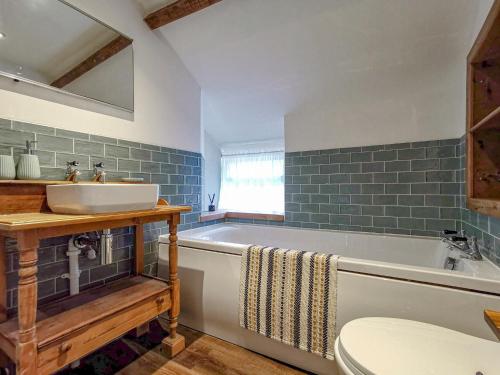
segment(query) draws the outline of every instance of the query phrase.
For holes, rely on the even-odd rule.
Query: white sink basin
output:
[[[94,184],[76,183],[78,184],[56,185],[47,185],[47,198],[48,204],[51,210],[56,213],[67,214],[91,214],[133,211],[151,209],[155,207],[158,201],[159,187],[155,184]]]

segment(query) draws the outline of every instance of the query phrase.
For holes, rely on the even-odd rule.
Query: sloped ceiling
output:
[[[204,120],[208,131],[220,143],[282,137],[283,133],[283,118],[289,114],[320,111],[341,102],[351,101],[352,107],[362,110],[361,103],[391,100],[390,89],[395,86],[409,90],[432,71],[432,76],[464,61],[472,40],[478,7],[482,0],[224,0],[217,4],[159,29],[159,31],[174,48],[202,88],[205,105]],[[386,90],[388,94],[380,96],[382,90]]]
[[[177,0],[136,0],[142,8],[144,13],[144,15],[146,15],[155,11],[159,9],[175,2]]]

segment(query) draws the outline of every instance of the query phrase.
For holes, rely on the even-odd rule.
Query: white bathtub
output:
[[[281,227],[225,223],[187,231],[179,233],[179,272],[181,280],[181,324],[185,325],[298,367],[316,373],[336,373],[335,366],[332,362],[274,341],[239,327],[238,318],[239,279],[241,251],[251,244],[255,244],[336,254],[340,256],[338,270],[337,333],[349,320],[369,316],[384,316],[410,319],[435,324],[487,339],[497,340],[482,317],[484,308],[500,310],[500,269],[487,260],[471,261],[460,259],[459,254],[452,252],[439,240],[430,238],[333,231],[307,230]],[[168,247],[161,242],[168,242],[168,237],[161,236],[160,243],[159,277],[168,276]],[[448,256],[457,259],[456,269],[452,271],[443,269]]]

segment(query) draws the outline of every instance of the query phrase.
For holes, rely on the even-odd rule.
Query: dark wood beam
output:
[[[89,71],[118,53],[130,45],[133,41],[123,36],[119,36],[93,54],[69,71],[51,83],[50,85],[58,88],[62,88],[83,75]]]
[[[166,6],[148,15],[144,20],[152,30],[160,27],[184,17],[217,3],[222,0],[178,0],[173,3]]]

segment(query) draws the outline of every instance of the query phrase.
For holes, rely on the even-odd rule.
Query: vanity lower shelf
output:
[[[37,335],[38,367],[37,374],[49,374],[82,357],[140,325],[145,323],[171,308],[170,288],[166,282],[141,276],[135,276],[110,283],[104,286],[88,290],[76,296],[69,297],[40,307],[37,312],[36,331]],[[14,361],[16,357],[16,347],[19,341],[18,322],[17,317],[0,324],[0,348]]]

